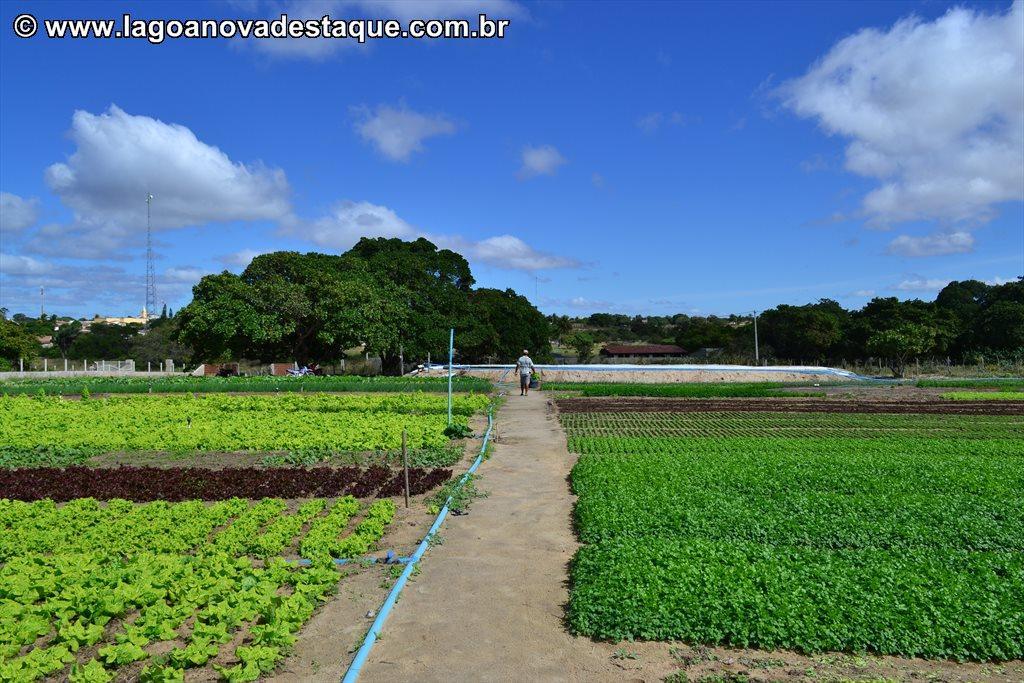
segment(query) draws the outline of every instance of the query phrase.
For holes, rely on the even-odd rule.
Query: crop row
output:
[[[124,676],[124,668],[142,662],[141,680],[181,681],[186,669],[213,666],[226,681],[253,681],[272,670],[295,641],[295,633],[336,586],[339,576],[330,559],[332,553],[362,554],[377,542],[396,512],[390,499],[375,502],[352,532],[343,537],[346,526],[361,508],[352,497],[337,500],[325,516],[325,500],[311,500],[290,513],[281,500],[267,499],[253,505],[240,499],[210,505],[154,503],[141,505],[115,500],[104,506],[90,500],[77,500],[59,508],[50,501],[27,503],[0,500],[0,642],[0,680],[32,681],[48,676],[82,682],[107,681]],[[312,568],[300,569],[277,556],[298,542],[313,561]],[[158,648],[163,654],[151,656],[152,644],[171,641],[172,648]],[[249,556],[265,558],[258,566]]]
[[[117,397],[101,400],[68,400],[57,398],[0,398],[0,433],[5,434],[0,451],[0,464],[22,466],[49,460],[53,465],[81,461],[99,453],[133,451],[189,453],[200,451],[239,451],[262,452],[309,450],[336,452],[398,449],[405,429],[410,448],[441,448],[448,444],[444,397],[421,394],[396,396],[368,395],[210,396],[196,399],[190,396],[155,396]],[[481,395],[459,396],[454,403],[455,423],[465,425],[469,415],[487,405],[488,398]]]
[[[187,393],[282,392],[447,392],[447,378],[375,377],[344,376],[280,377],[262,376],[221,378],[215,377],[165,376],[161,377],[83,377],[44,379],[19,379],[0,381],[0,395],[37,394],[41,391],[48,395],[80,395],[84,391],[94,394],[103,393]],[[452,381],[454,392],[490,392],[491,386],[487,380],[473,377],[454,377]]]
[[[577,494],[598,492],[619,481],[631,480],[638,491],[653,487],[681,487],[720,492],[724,495],[763,492],[834,492],[848,495],[912,493],[998,495],[1024,491],[1024,442],[1018,439],[934,439],[919,437],[893,437],[889,439],[829,438],[766,439],[755,437],[705,437],[683,438],[659,437],[569,437],[570,449],[583,455],[574,468],[573,481]]]
[[[985,391],[963,391],[951,392],[942,394],[942,398],[957,401],[961,400],[970,401],[984,400],[993,401],[1020,401],[1024,400],[1024,387],[1012,390],[983,392]]]
[[[570,437],[585,436],[680,437],[723,436],[782,437],[827,437],[890,438],[902,436],[977,438],[1024,438],[1024,416],[974,416],[895,414],[732,412],[687,413],[665,412],[603,412],[598,413],[561,413],[560,418]]]
[[[791,392],[784,389],[807,385],[770,382],[738,383],[630,383],[608,382],[549,382],[544,384],[545,391],[563,391],[572,392],[586,397],[609,396],[691,397],[695,398],[742,397],[825,396],[823,392]]]
[[[903,549],[897,552],[874,549],[828,549],[682,537],[622,538],[584,546],[573,560],[569,622],[574,631],[598,638],[672,640],[770,649],[783,648],[805,651],[871,651],[884,654],[963,659],[1004,660],[1024,657],[1024,632],[1020,596],[1024,594],[1024,555],[1018,552],[976,552],[929,548]]]
[[[583,547],[572,563],[569,620],[575,632],[601,638],[683,639],[692,642],[818,651],[870,651],[896,655],[1004,660],[1024,655],[1024,621],[1019,616],[1024,584],[1024,451],[1020,418],[913,415],[750,413],[609,413],[560,414],[573,450],[582,454],[572,473],[572,486],[579,497],[574,514]]]
[[[974,379],[964,378],[945,378],[941,379],[921,379],[916,382],[917,387],[962,388],[991,388],[1020,391],[1024,389],[1024,378],[978,378]]]
[[[730,539],[780,545],[837,548],[907,548],[920,546],[975,550],[1024,550],[1024,441],[1010,440],[996,442],[911,439],[895,444],[886,441],[809,439],[772,441],[769,449],[755,439],[699,440],[677,441],[678,452],[582,458],[573,470],[573,488],[580,498],[574,512],[583,542],[595,542],[613,537],[696,537],[720,540]],[[610,449],[628,447],[631,440],[606,439]]]
[[[402,472],[383,467],[250,468],[246,467],[215,469],[196,467],[167,468],[124,466],[113,468],[96,468],[70,466],[66,468],[25,468],[0,471],[0,495],[11,499],[69,501],[77,498],[124,499],[141,502],[153,501],[218,500],[239,497],[259,498],[266,497],[298,498],[352,495],[360,498],[398,495],[405,489]],[[410,494],[425,493],[450,479],[452,470],[411,468],[409,472]]]

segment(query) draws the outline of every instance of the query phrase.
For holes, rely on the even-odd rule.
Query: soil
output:
[[[579,546],[570,523],[574,500],[567,483],[573,460],[551,404],[541,393],[525,398],[511,395],[496,420],[496,442],[492,457],[480,467],[481,486],[490,495],[474,502],[465,516],[449,517],[441,533],[443,544],[430,548],[421,565],[422,574],[405,588],[360,676],[363,681],[660,681],[678,675],[678,680],[738,681],[857,680],[1024,681],[1024,661],[985,664],[840,654],[805,656],[797,653],[694,646],[681,643],[643,642],[600,642],[572,636],[564,625],[564,611],[568,598],[568,563]],[[352,636],[361,637],[371,620],[365,618],[354,625],[343,620],[309,625],[304,642],[330,660],[330,666],[290,673],[279,680],[337,680],[351,655]]]
[[[998,401],[892,400],[859,400],[800,398],[733,398],[721,399],[610,397],[566,398],[557,400],[558,410],[568,413],[595,412],[763,412],[887,413],[985,415],[1024,415],[1024,401]]]

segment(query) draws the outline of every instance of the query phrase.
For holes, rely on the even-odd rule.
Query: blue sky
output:
[[[47,311],[80,315],[133,313],[143,305],[145,195],[153,192],[158,300],[179,309],[202,274],[243,267],[252,254],[279,249],[343,252],[362,232],[407,237],[423,234],[468,256],[480,286],[516,288],[549,313],[730,313],[830,297],[856,308],[872,296],[930,297],[951,278],[1003,282],[1024,272],[1024,4],[999,3],[869,2],[732,3],[329,0],[314,2],[5,2],[0,17],[0,305],[14,312],[38,312],[40,286],[47,287]],[[11,28],[14,16],[30,11],[38,18],[230,18],[277,17],[283,10],[293,17],[475,17],[478,11],[512,20],[504,40],[448,41],[197,40],[140,41],[17,39]]]

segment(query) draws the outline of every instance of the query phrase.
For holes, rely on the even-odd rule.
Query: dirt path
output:
[[[362,671],[360,682],[567,681],[574,683],[616,681],[654,683],[666,680],[780,682],[799,680],[871,680],[1024,681],[1024,661],[991,665],[841,654],[801,655],[790,652],[695,646],[662,642],[607,643],[571,637],[562,622],[567,599],[567,564],[579,546],[571,527],[573,499],[567,481],[574,458],[567,452],[565,436],[544,393],[522,398],[514,393],[496,416],[496,442],[492,457],[481,466],[479,487],[491,494],[474,502],[467,516],[449,517],[441,533],[441,544],[430,548],[422,564],[422,573],[408,583]],[[338,657],[328,668],[307,670],[293,680],[338,681],[338,663],[350,661],[351,653],[343,653],[336,626],[328,633],[313,634],[323,638],[320,655]],[[350,627],[342,640],[350,643],[353,631]]]
[[[572,499],[566,486],[571,463],[563,432],[541,393],[522,398],[514,393],[500,411],[495,422],[497,437],[492,458],[481,466],[479,486],[491,496],[475,501],[467,516],[451,517],[442,532],[443,544],[429,549],[421,575],[408,585],[368,660],[361,681],[440,681],[483,680],[498,681],[622,680],[608,671],[608,657],[596,644],[569,636],[562,625],[563,607],[569,596],[566,585],[567,564],[578,547],[571,528]]]

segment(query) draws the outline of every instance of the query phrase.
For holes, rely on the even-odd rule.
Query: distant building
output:
[[[38,336],[37,339],[43,348],[52,348],[53,344],[52,336]]]
[[[83,332],[87,332],[89,328],[92,324],[100,323],[123,326],[131,324],[144,325],[153,318],[144,306],[139,315],[140,316],[125,316],[121,317],[109,316],[95,316],[92,320],[82,320]]]
[[[643,345],[609,344],[600,350],[600,356],[607,358],[638,358],[649,359],[679,357],[686,356],[686,351],[677,345],[659,345],[655,344]]]

